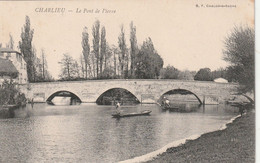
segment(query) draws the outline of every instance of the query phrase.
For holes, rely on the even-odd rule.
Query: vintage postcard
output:
[[[152,0],[117,0],[101,1],[89,0],[87,1],[0,1],[0,162],[171,162],[255,162],[255,21],[255,0],[166,0],[162,1]]]

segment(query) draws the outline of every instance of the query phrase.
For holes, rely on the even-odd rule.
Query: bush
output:
[[[26,103],[26,98],[24,94],[20,92],[18,88],[17,89],[17,85],[13,80],[7,81],[9,80],[5,80],[0,87],[0,105],[21,105],[25,103]]]

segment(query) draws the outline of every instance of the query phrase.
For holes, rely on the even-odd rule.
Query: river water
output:
[[[150,116],[131,117],[118,119],[111,118],[111,114],[116,110],[111,106],[100,106],[93,104],[86,104],[67,106],[53,106],[45,104],[35,104],[33,110],[29,104],[26,109],[16,111],[16,118],[6,119],[0,119],[0,162],[117,162],[143,155],[161,148],[171,142],[194,135],[200,134],[218,129],[229,120],[238,114],[237,109],[226,105],[208,105],[199,108],[196,112],[188,113],[164,112],[156,105],[122,106],[122,112],[135,112],[150,109],[152,112]]]

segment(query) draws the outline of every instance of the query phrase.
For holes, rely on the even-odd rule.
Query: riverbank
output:
[[[232,123],[228,124],[226,129],[208,133],[204,134],[196,140],[191,140],[180,146],[167,149],[167,151],[157,157],[153,160],[147,163],[176,162],[248,162],[255,162],[255,113],[249,112],[241,117],[239,117]]]

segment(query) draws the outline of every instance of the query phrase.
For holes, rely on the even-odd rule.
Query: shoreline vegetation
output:
[[[185,143],[178,146],[169,148],[163,153],[159,155],[146,163],[179,162],[248,162],[255,162],[255,114],[254,110],[242,116],[237,118],[231,123],[227,124],[227,128],[223,130],[219,130],[203,134],[199,138],[192,140],[187,140]]]
[[[0,119],[13,118],[15,117],[15,110],[21,109],[25,108],[26,104],[24,103],[25,104],[13,105],[5,105],[1,106],[0,104]]]
[[[13,118],[15,115],[14,111],[20,108],[22,108],[26,106],[27,102],[27,100],[24,93],[21,93],[21,92],[17,86],[17,83],[13,81],[15,80],[10,79],[12,80],[4,80],[2,84],[0,86],[0,118]]]

